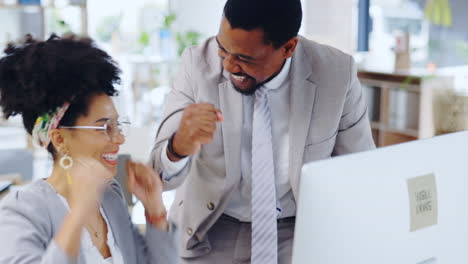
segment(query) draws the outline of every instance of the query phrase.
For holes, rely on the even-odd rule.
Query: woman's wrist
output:
[[[64,250],[67,255],[74,258],[78,255],[80,247],[81,236],[84,224],[84,217],[80,214],[76,212],[72,211],[65,216],[64,221],[58,232],[54,237],[55,241],[60,248]]]
[[[145,215],[148,223],[159,228],[163,228],[163,229],[167,230],[167,212],[165,207],[162,201],[162,199],[161,195],[153,195],[154,199],[150,199],[149,203],[145,204],[146,203],[143,204],[145,208]]]
[[[70,205],[70,218],[74,220],[75,222],[81,224],[83,226],[90,214],[90,209],[88,208],[86,208],[80,204],[75,204],[77,205]]]
[[[147,210],[145,210],[145,216],[148,223],[157,228],[167,231],[168,229],[167,217],[167,213],[166,210],[164,210],[158,213],[154,212],[152,213]]]
[[[94,204],[84,203],[81,201],[70,202],[70,213],[73,218],[78,219],[82,222],[84,223],[93,213],[99,211],[99,205],[97,202]]]

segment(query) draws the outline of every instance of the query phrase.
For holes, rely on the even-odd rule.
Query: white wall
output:
[[[88,16],[89,34],[94,38],[95,31],[103,19],[108,16],[113,16],[122,15],[122,20],[120,26],[120,30],[125,33],[131,33],[140,32],[142,26],[140,17],[145,9],[149,9],[157,11],[164,14],[167,13],[167,0],[134,0],[130,1],[126,0],[113,0],[110,5],[110,1],[94,0],[88,0]],[[157,16],[160,24],[163,18],[161,14],[158,13],[154,15]]]
[[[340,48],[344,51],[350,53],[354,51],[355,47],[355,5],[357,5],[357,0],[301,0],[303,7],[303,21],[300,33],[311,39]],[[199,0],[195,1],[179,0],[170,0],[170,7],[177,15],[176,29],[181,31],[190,30],[195,30],[201,32],[205,38],[217,34],[221,18],[225,0]]]
[[[355,49],[356,45],[356,22],[357,0],[303,0],[304,19],[303,22],[303,34],[307,37],[316,41],[336,47],[348,53],[352,53]]]
[[[195,30],[203,34],[203,39],[217,34],[221,20],[225,0],[170,0],[170,9],[177,14],[177,19],[175,25],[177,31]]]
[[[217,34],[218,32],[224,5],[227,0],[200,0],[196,1],[178,0],[170,0],[170,9],[176,13],[177,13],[176,29],[182,31],[191,30],[195,30],[202,33],[204,38],[206,38]],[[303,8],[307,0],[301,0],[303,3]],[[300,34],[304,34],[303,28],[302,26]]]
[[[15,41],[22,36],[20,34],[19,20],[20,14],[19,9],[7,8],[0,8],[0,48],[1,46],[0,52],[0,56],[4,55],[3,54],[3,49],[9,41]]]

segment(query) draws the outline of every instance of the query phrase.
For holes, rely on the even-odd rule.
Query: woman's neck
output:
[[[54,188],[57,193],[61,195],[68,200],[70,196],[70,186],[67,181],[67,172],[59,166],[54,165],[53,170],[51,175],[46,181]]]

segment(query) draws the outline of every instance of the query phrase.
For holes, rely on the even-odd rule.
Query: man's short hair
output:
[[[271,43],[276,48],[280,47],[293,37],[297,36],[301,25],[302,17],[302,10],[300,0],[227,0],[224,9],[224,16],[229,22],[232,28],[238,28],[249,31],[255,29],[260,29],[264,31],[265,35],[265,43]]]

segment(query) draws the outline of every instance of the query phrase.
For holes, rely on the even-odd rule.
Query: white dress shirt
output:
[[[272,118],[272,136],[273,150],[276,184],[276,193],[278,208],[278,218],[295,216],[296,208],[296,203],[294,198],[289,180],[288,170],[289,168],[289,122],[290,96],[289,89],[290,83],[289,74],[291,63],[290,57],[286,61],[280,73],[271,80],[262,85],[269,90],[268,93]],[[251,151],[252,141],[253,104],[254,100],[254,96],[243,96],[243,121],[241,145],[241,176],[239,184],[236,186],[236,190],[232,192],[227,206],[224,213],[241,221],[251,222],[251,177],[252,155]],[[167,143],[166,142],[161,153],[162,173],[163,180],[169,181],[183,169],[187,164],[190,158],[188,157],[175,162],[170,161],[166,153]]]
[[[108,228],[107,237],[107,244],[109,248],[111,253],[111,257],[105,259],[94,245],[89,233],[84,227],[82,232],[80,250],[83,250],[83,255],[87,263],[106,264],[124,264],[123,257],[119,248],[115,240],[107,218],[101,206],[100,208],[100,212],[104,219]],[[64,197],[57,193],[57,194],[66,207],[70,210],[68,203]]]

